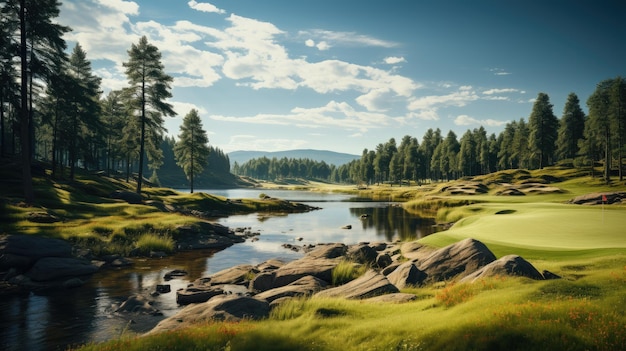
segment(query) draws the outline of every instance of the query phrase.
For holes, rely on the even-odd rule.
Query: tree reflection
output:
[[[437,231],[435,225],[434,219],[428,218],[421,218],[407,212],[400,206],[392,204],[388,206],[361,208],[350,208],[350,213],[354,216],[361,219],[362,230],[366,231],[373,228],[380,235],[384,235],[385,241],[392,241],[396,239],[406,241],[420,239]]]

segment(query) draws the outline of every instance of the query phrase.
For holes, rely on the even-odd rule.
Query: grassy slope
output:
[[[468,236],[482,241],[499,256],[511,253],[519,254],[528,259],[540,270],[546,269],[562,276],[560,280],[542,281],[505,277],[487,279],[475,284],[458,284],[451,282],[403,290],[417,296],[417,301],[405,304],[379,304],[338,299],[312,299],[294,300],[273,311],[271,318],[263,322],[214,323],[155,336],[136,339],[131,336],[103,345],[88,345],[85,350],[125,349],[130,350],[160,349],[181,350],[203,349],[220,350],[410,350],[626,350],[626,266],[626,208],[622,206],[581,206],[563,204],[565,200],[587,192],[626,190],[624,184],[611,187],[599,187],[596,180],[572,176],[569,180],[556,184],[567,192],[558,194],[515,197],[496,196],[492,193],[468,197],[482,202],[467,206],[440,209],[437,215],[443,220],[462,218],[449,230],[420,240],[425,243],[441,247]],[[381,189],[372,188],[370,192],[391,196],[420,198],[437,193],[440,185],[427,188]],[[323,184],[312,184],[317,190],[330,191],[330,187]],[[451,203],[461,201],[465,196],[444,197]],[[538,171],[532,176],[542,176]]]

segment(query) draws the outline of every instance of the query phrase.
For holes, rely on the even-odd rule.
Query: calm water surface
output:
[[[216,220],[221,224],[231,227],[249,227],[260,234],[257,241],[247,241],[218,252],[206,251],[183,252],[164,259],[137,259],[132,268],[99,272],[84,287],[52,294],[31,294],[19,297],[0,298],[0,350],[63,350],[72,345],[103,341],[130,332],[142,333],[150,329],[163,318],[174,314],[180,309],[175,300],[175,291],[196,279],[239,264],[257,264],[272,258],[291,260],[299,258],[302,254],[283,248],[283,244],[299,245],[338,242],[349,244],[379,241],[405,240],[423,237],[433,232],[432,222],[408,214],[400,207],[388,202],[361,202],[347,195],[297,191],[239,189],[204,191],[232,198],[257,198],[261,192],[273,197],[308,203],[323,209],[306,213],[275,216],[264,214],[239,215]],[[163,313],[163,317],[122,314],[114,313],[115,308],[133,294],[148,294],[154,291],[156,284],[170,284],[173,292],[156,297],[154,306]],[[162,277],[172,269],[182,269],[188,272],[187,276],[167,281]],[[346,225],[351,225],[352,229],[341,229]],[[368,214],[367,218],[361,219],[362,214]]]

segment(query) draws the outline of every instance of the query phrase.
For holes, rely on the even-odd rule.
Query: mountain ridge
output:
[[[285,157],[289,159],[308,159],[319,162],[323,161],[330,165],[340,166],[360,157],[360,155],[355,155],[346,153],[342,153],[328,150],[306,149],[292,149],[294,150],[274,151],[265,151],[243,150],[234,151],[227,154],[230,160],[231,168],[236,162],[240,165],[252,159],[264,157],[271,159],[275,157],[280,159]]]

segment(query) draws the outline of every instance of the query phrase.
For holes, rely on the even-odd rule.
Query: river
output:
[[[334,242],[353,243],[415,239],[431,234],[434,230],[431,222],[409,214],[395,203],[362,201],[349,195],[300,191],[245,189],[225,190],[198,190],[233,198],[258,198],[261,193],[274,197],[305,203],[322,208],[308,213],[281,215],[257,214],[229,216],[215,221],[232,228],[249,226],[252,231],[261,233],[255,241],[249,240],[218,252],[206,251],[183,252],[164,259],[135,259],[134,267],[117,270],[107,270],[97,273],[84,287],[55,293],[5,297],[0,302],[0,350],[63,350],[72,345],[103,341],[127,333],[141,333],[150,329],[164,317],[175,314],[180,309],[175,300],[175,291],[196,279],[239,264],[257,264],[274,257],[288,261],[301,257],[302,253],[284,248],[283,244],[301,245]],[[114,309],[129,296],[135,294],[148,294],[153,292],[156,284],[170,284],[173,292],[156,296],[154,306],[162,312],[163,316],[130,315],[114,313]],[[182,269],[188,272],[187,276],[165,281],[164,274],[175,269]],[[349,224],[352,229],[341,229]]]

